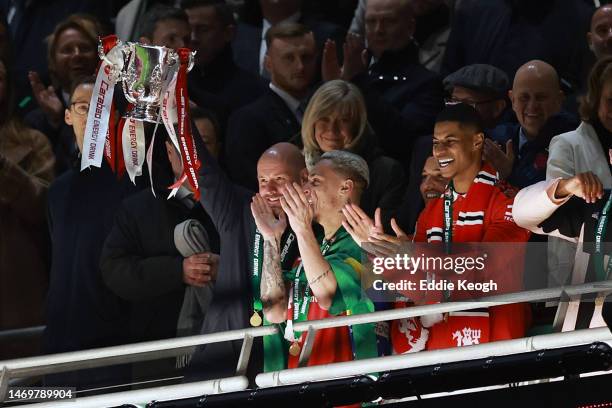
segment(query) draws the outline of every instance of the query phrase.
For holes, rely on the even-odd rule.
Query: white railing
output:
[[[237,378],[245,375],[254,338],[277,333],[276,325],[210,334],[139,343],[88,350],[10,360],[0,361],[0,402],[5,400],[9,379],[26,377],[127,363],[145,361],[177,356],[195,351],[195,346],[234,340],[243,340],[242,350],[237,366]],[[295,330],[308,332],[299,360],[300,367],[305,366],[309,358],[313,339],[317,330],[327,328],[385,321],[431,314],[467,310],[513,303],[543,301],[561,299],[574,299],[578,296],[584,294],[612,292],[612,281],[601,282],[529,291],[486,297],[477,301],[444,303],[389,310],[365,314],[330,318],[314,321],[303,322],[295,324]],[[371,372],[363,365],[366,360],[351,362],[353,369],[363,373]],[[274,372],[258,375],[258,379],[267,385]],[[498,343],[489,343],[481,350],[494,350]],[[284,375],[293,376],[284,372],[278,381],[284,382]],[[456,353],[464,353],[466,349],[457,349]],[[376,371],[383,369],[379,365]],[[373,360],[380,362],[382,358]]]

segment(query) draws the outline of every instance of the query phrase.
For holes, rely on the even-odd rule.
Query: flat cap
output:
[[[510,85],[508,77],[504,71],[491,65],[485,64],[473,64],[464,67],[449,75],[442,81],[446,90],[450,90],[455,86],[459,86],[483,92],[491,93],[497,96],[502,97],[506,95]]]

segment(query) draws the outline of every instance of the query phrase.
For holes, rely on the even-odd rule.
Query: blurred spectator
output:
[[[54,176],[54,158],[50,144],[45,136],[39,132],[26,127],[14,114],[14,85],[10,71],[5,64],[4,59],[0,59],[0,186],[0,269],[0,330],[4,330],[35,326],[43,324],[43,306],[48,283],[49,242],[46,226],[46,201],[48,187]],[[35,341],[19,339],[19,344],[11,343],[0,343],[0,360],[21,357],[38,353],[39,344]]]
[[[139,42],[145,44],[149,44],[157,46],[164,46],[175,50],[189,45],[191,32],[187,15],[184,11],[178,8],[160,5],[156,5],[145,14],[140,25],[140,33]]]
[[[588,46],[598,60],[606,56],[612,55],[612,5],[603,5],[595,11],[592,17],[591,22],[590,30],[587,34]]]
[[[501,70],[493,66],[485,64],[474,64],[462,68],[446,77],[443,81],[445,89],[451,94],[446,104],[460,103],[464,103],[474,107],[480,115],[486,129],[491,129],[498,125],[507,106],[506,99],[510,84],[507,75]]]
[[[427,157],[427,159],[423,168],[422,175],[422,181],[420,185],[420,189],[421,195],[425,202],[427,203],[432,200],[440,197],[444,192],[448,183],[448,179],[442,176],[438,162],[433,156]]]
[[[332,42],[326,43],[323,58],[323,78],[327,80],[339,78],[351,81],[357,85],[363,93],[368,111],[368,118],[385,152],[398,160],[405,161],[409,156],[414,141],[417,136],[431,133],[436,113],[443,107],[443,92],[440,80],[436,75],[419,64],[417,48],[413,40],[414,26],[414,16],[407,2],[400,0],[369,0],[367,4],[366,17],[366,34],[370,58],[365,54],[363,40],[355,34],[348,34],[344,55],[344,64],[341,70],[335,56],[336,45]]]
[[[569,115],[561,113],[564,95],[560,89],[558,75],[552,66],[542,61],[534,60],[523,65],[517,72],[509,96],[519,123],[502,124],[490,132],[491,139],[485,140],[484,157],[500,174],[500,179],[505,179],[514,186],[521,188],[545,179],[549,142],[554,135],[576,128],[578,122]]]
[[[313,33],[305,26],[295,23],[283,23],[275,26],[267,32],[266,37],[268,44],[265,64],[271,75],[269,89],[260,99],[236,112],[229,121],[226,148],[226,164],[229,174],[233,181],[254,191],[257,189],[256,167],[260,156],[264,151],[275,143],[289,141],[291,137],[299,133],[302,120],[316,72],[316,47]]]
[[[52,245],[52,258],[47,306],[47,324],[44,336],[44,351],[49,354],[124,344],[129,340],[128,316],[124,314],[126,304],[104,285],[99,266],[100,255],[107,235],[112,226],[113,218],[123,198],[137,190],[126,176],[120,182],[103,159],[101,168],[92,167],[79,172],[80,163],[75,160],[73,167],[54,181],[49,190],[48,209],[48,219]],[[68,107],[65,111],[65,122],[73,128],[79,153],[82,149],[90,100],[93,92],[94,76],[75,80],[73,91],[69,93]],[[47,376],[46,384],[82,387],[94,386],[118,382],[126,379],[128,372],[111,367],[96,369],[89,373],[77,372]]]
[[[265,90],[263,83],[254,75],[238,67],[233,60],[231,42],[235,35],[236,25],[231,8],[222,0],[183,0],[181,6],[187,13],[191,27],[191,48],[197,52],[195,58],[195,65],[189,75],[189,92],[198,105],[206,106],[198,102],[197,94],[203,91],[209,92],[220,98],[230,113],[239,108],[257,99]]]
[[[213,112],[197,107],[190,109],[191,120],[192,119],[207,149],[214,158],[218,160],[222,147],[221,133],[220,126]]]
[[[362,194],[360,205],[364,212],[372,218],[377,207],[381,209],[383,222],[387,225],[399,207],[405,190],[405,175],[401,164],[395,160],[388,157],[378,148],[373,134],[367,122],[366,110],[362,95],[356,86],[341,80],[336,80],[325,83],[317,90],[311,99],[306,110],[302,127],[301,138],[308,167],[312,167],[323,153],[335,150],[347,150],[357,154],[366,160],[369,170],[369,182]]]
[[[449,74],[466,65],[477,63],[491,64],[505,71],[509,78],[513,78],[518,68],[529,60],[538,59],[545,61],[555,67],[561,78],[564,92],[569,95],[579,89],[584,80],[582,76],[589,52],[584,39],[589,29],[589,22],[593,8],[582,0],[491,0],[487,1],[473,0],[462,0],[454,18],[442,69],[443,74]]]
[[[442,62],[450,30],[450,9],[446,0],[407,0],[406,4],[412,8],[416,21],[416,26],[413,37],[419,49],[419,62],[428,69],[436,72],[440,72]],[[349,31],[361,35],[365,35],[365,16],[367,0],[359,0]]]
[[[158,142],[155,150],[164,150],[168,155],[160,155],[155,172],[155,195],[148,189],[142,190],[123,201],[116,214],[114,224],[105,242],[100,259],[100,266],[104,282],[112,292],[129,303],[130,327],[129,342],[140,342],[175,337],[179,313],[184,299],[186,285],[198,287],[209,285],[215,280],[218,261],[219,239],[211,220],[200,203],[195,201],[187,183],[183,184],[175,197],[170,198],[168,187],[181,177],[183,170],[180,154],[168,137],[163,144]],[[172,359],[136,364],[133,379],[139,379],[143,376],[164,375],[172,371],[176,361]],[[208,239],[198,244],[211,249],[203,253],[197,253],[185,258],[180,252],[185,227],[187,236],[193,236],[198,231],[203,231]],[[163,137],[156,140],[164,141]]]
[[[129,0],[119,11],[116,15],[115,26],[115,33],[122,41],[137,41],[139,36],[143,29],[142,25],[144,21],[144,17],[147,12],[158,5],[172,7],[178,7],[180,0]]]
[[[111,13],[111,6],[109,2],[96,0],[55,0],[51,1],[39,0],[0,0],[0,14],[7,17],[11,42],[15,45],[13,56],[16,97],[15,102],[21,110],[29,111],[35,107],[34,97],[29,85],[28,72],[33,71],[38,72],[43,83],[49,83],[47,51],[45,40],[54,30],[57,25],[69,15],[75,13],[87,13],[95,16],[105,26],[110,21]]]
[[[409,234],[413,234],[416,222],[419,215],[427,203],[438,191],[441,187],[443,192],[448,181],[441,177],[438,162],[431,157],[432,151],[432,145],[431,136],[427,135],[418,138],[415,142],[414,148],[410,163],[410,171],[406,190],[401,203],[397,212],[396,221],[398,225],[401,229]]]
[[[48,87],[44,85],[38,73],[32,70],[28,75],[34,96],[39,107],[31,112],[25,117],[25,121],[32,127],[47,135],[53,147],[57,161],[56,165],[57,173],[61,174],[70,167],[70,161],[77,151],[72,128],[64,123],[64,111],[68,107],[70,84],[79,76],[94,74],[98,62],[97,49],[97,37],[100,33],[98,23],[89,16],[71,15],[57,25],[54,31],[48,39],[48,68],[53,83]]]
[[[249,72],[262,76],[267,79],[271,78],[264,61],[269,45],[266,40],[266,33],[271,27],[280,23],[301,23],[314,33],[317,49],[320,50],[327,39],[342,41],[345,31],[336,25],[302,14],[302,0],[258,0],[259,7],[257,11],[261,11],[261,18],[251,23],[244,21],[238,25],[236,37],[234,41],[234,54],[237,64]]]

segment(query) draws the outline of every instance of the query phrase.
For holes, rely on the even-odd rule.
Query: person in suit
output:
[[[302,13],[302,0],[258,0],[258,4],[261,11],[261,20],[254,23],[242,22],[238,24],[236,36],[233,43],[234,57],[238,65],[250,72],[270,80],[270,73],[265,66],[264,61],[268,46],[266,39],[266,33],[273,25],[290,22],[303,24],[313,32],[318,49],[321,49],[326,39],[332,39],[339,42],[343,39],[345,32],[342,28],[334,24],[316,19]]]
[[[138,41],[143,44],[147,44],[157,46],[164,46],[175,50],[189,46],[191,32],[187,15],[184,11],[178,8],[157,4],[144,15],[140,24],[140,29]]]
[[[217,97],[229,113],[257,99],[265,90],[264,84],[259,80],[257,76],[246,71],[237,66],[233,58],[231,43],[235,35],[236,23],[230,6],[223,0],[183,0],[180,7],[187,13],[191,31],[191,48],[196,51],[195,64],[188,78],[189,94],[196,103],[201,106],[210,107],[210,105],[201,103],[202,94],[212,94]]]
[[[415,19],[411,8],[408,3],[400,0],[368,0],[366,11],[366,36],[368,47],[366,52],[363,38],[354,34],[348,34],[346,41],[343,67],[339,65],[336,55],[337,45],[331,41],[327,42],[323,51],[322,75],[325,81],[340,78],[352,82],[359,87],[365,98],[368,112],[368,118],[379,140],[380,145],[386,153],[397,160],[404,161],[409,157],[416,137],[427,134],[431,134],[436,115],[443,107],[443,90],[441,81],[436,74],[428,70],[419,63],[417,46],[414,41]]]
[[[296,23],[283,23],[271,28],[266,35],[268,46],[265,61],[266,66],[271,75],[271,80],[268,91],[256,101],[235,112],[229,120],[226,148],[226,167],[231,178],[237,183],[254,191],[257,187],[256,169],[257,161],[265,150],[276,143],[289,141],[291,137],[299,133],[302,119],[316,71],[316,47],[313,33],[306,26]]]
[[[512,89],[508,94],[519,123],[502,124],[491,131],[490,135],[493,140],[485,143],[485,158],[500,172],[500,177],[515,186],[521,188],[542,180],[546,177],[546,164],[548,157],[548,147],[551,139],[554,135],[575,129],[578,124],[574,118],[562,112],[562,106],[564,95],[560,88],[557,72],[550,64],[539,60],[532,60],[520,67],[515,76]],[[507,148],[505,154],[494,141]]]

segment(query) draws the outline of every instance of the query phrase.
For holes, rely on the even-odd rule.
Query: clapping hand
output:
[[[346,220],[342,224],[343,226],[359,246],[369,241],[369,237],[376,232],[383,232],[383,227],[380,222],[380,216],[376,217],[377,223],[376,223],[358,206],[354,204],[346,204],[343,209],[343,214]],[[380,209],[376,209],[376,214],[380,215]]]
[[[39,106],[42,110],[52,126],[57,129],[61,125],[64,115],[64,106],[61,100],[59,99],[53,86],[45,87],[36,71],[29,71],[28,76],[33,93],[33,94]]]
[[[354,33],[348,33],[343,46],[344,60],[344,64],[341,68],[337,56],[337,47],[335,41],[327,39],[323,49],[322,64],[322,77],[324,81],[328,81],[336,79],[351,80],[357,75],[367,70],[368,62],[368,54],[364,42],[363,37]]]
[[[485,139],[484,145],[483,156],[484,160],[490,163],[500,174],[500,178],[505,180],[511,175],[515,158],[514,153],[512,140],[509,140],[506,144],[506,152],[504,153],[497,143],[490,139]]]
[[[261,233],[265,240],[270,241],[275,241],[279,242],[287,226],[287,221],[285,213],[281,212],[278,217],[275,216],[272,210],[258,192],[253,198],[251,205],[251,209],[255,222],[260,233]]]
[[[291,184],[287,184],[283,190],[281,200],[281,206],[287,215],[291,228],[297,235],[308,231],[312,229],[312,224],[314,216],[314,201],[316,201],[316,195],[313,190],[310,195],[310,199],[306,197],[299,184],[295,183]]]

